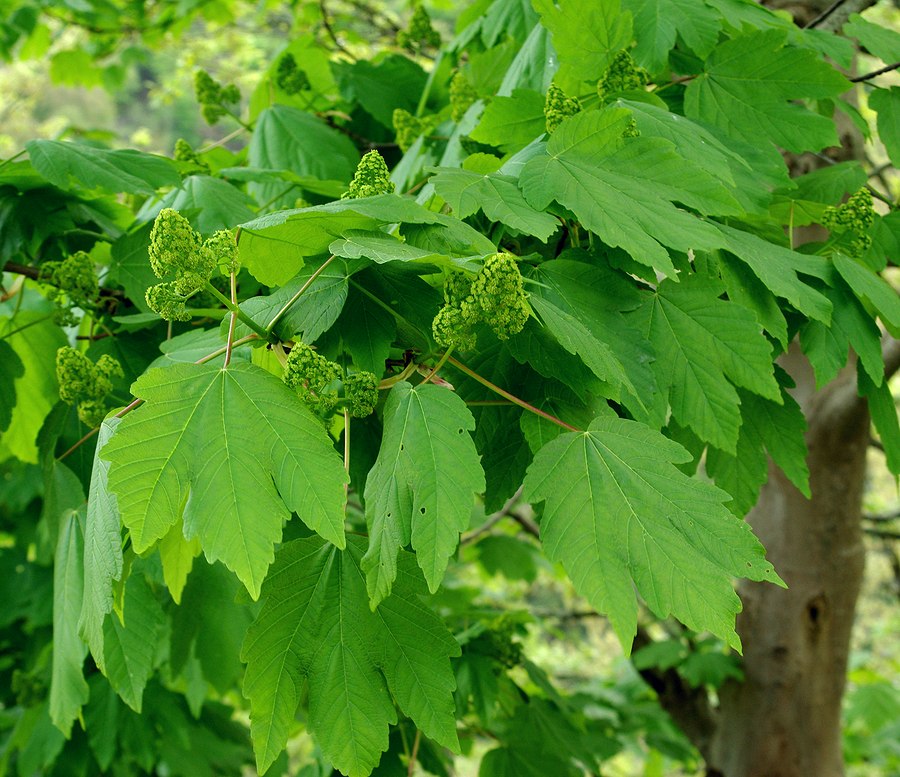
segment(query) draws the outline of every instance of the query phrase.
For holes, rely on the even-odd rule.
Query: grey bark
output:
[[[816,393],[811,368],[795,344],[782,361],[797,383],[795,395],[807,418],[812,500],[807,500],[775,466],[770,466],[768,483],[764,486],[758,503],[747,518],[766,547],[770,559],[790,588],[786,590],[750,582],[739,589],[745,607],[736,624],[744,646],[744,681],[721,688],[718,718],[708,758],[710,773],[734,777],[840,777],[844,774],[841,747],[841,706],[854,613],[864,571],[864,550],[860,520],[866,453],[869,440],[869,418],[865,402],[856,395],[855,369],[853,364],[832,383]]]

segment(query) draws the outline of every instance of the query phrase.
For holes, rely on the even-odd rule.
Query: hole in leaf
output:
[[[425,513],[426,515],[426,506],[425,508],[424,506],[420,508],[420,513],[424,515]]]

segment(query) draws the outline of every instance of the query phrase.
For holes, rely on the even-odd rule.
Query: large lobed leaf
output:
[[[452,391],[430,384],[415,387],[401,381],[391,391],[384,409],[384,433],[377,460],[366,481],[365,497],[370,546],[362,562],[373,607],[388,595],[397,573],[398,549],[411,543],[432,593],[439,586],[449,559],[458,544],[459,533],[467,528],[475,495],[484,491],[485,483],[479,456],[469,433],[475,428],[474,418],[462,399]]]
[[[186,539],[198,538],[209,561],[222,560],[238,577],[256,599],[285,522],[294,510],[308,526],[342,548],[345,471],[322,426],[293,392],[270,374],[250,364],[234,363],[227,370],[208,365],[182,365],[150,370],[133,385],[133,393],[146,403],[125,417],[101,455],[110,462],[109,483],[136,551],[140,554],[166,535],[172,525],[183,517]]]
[[[665,246],[683,251],[718,248],[724,245],[723,239],[714,226],[673,205],[677,201],[706,213],[733,213],[738,211],[737,202],[720,181],[704,171],[694,168],[690,176],[684,176],[685,162],[669,141],[656,137],[622,138],[631,120],[629,111],[621,108],[608,108],[601,111],[581,113],[563,122],[550,137],[545,155],[537,156],[526,163],[520,176],[520,185],[529,204],[542,211],[554,200],[572,211],[584,227],[595,233],[608,245],[623,248],[637,261],[670,275],[675,272]]]
[[[562,434],[537,453],[524,483],[524,496],[533,502],[547,500],[540,533],[548,558],[562,563],[577,590],[600,611],[608,614],[626,652],[636,632],[637,610],[634,586],[657,617],[675,616],[693,630],[709,630],[740,651],[740,640],[734,628],[734,617],[741,605],[732,585],[733,576],[781,583],[748,525],[734,517],[723,504],[729,496],[713,486],[688,477],[673,465],[690,461],[691,455],[681,446],[640,423],[613,417],[600,417],[584,432]]]
[[[401,553],[394,591],[374,612],[369,609],[364,573],[360,567],[365,541],[351,536],[343,552],[315,536],[285,544],[277,553],[275,564],[263,587],[264,605],[249,630],[241,654],[247,665],[243,691],[251,704],[252,733],[259,771],[265,772],[284,747],[305,685],[308,689],[308,727],[333,765],[348,777],[364,777],[371,772],[388,746],[389,725],[397,722],[394,701],[429,738],[458,751],[452,692],[456,687],[449,659],[461,651],[441,620],[419,600],[424,588],[412,554]]]

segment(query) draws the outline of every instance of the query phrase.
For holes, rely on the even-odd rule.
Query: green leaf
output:
[[[663,70],[668,62],[669,53],[674,47],[679,36],[690,49],[700,57],[705,57],[715,46],[721,26],[720,18],[706,3],[689,0],[625,0],[624,7],[633,14],[637,44],[632,52],[638,62],[649,69],[652,74]]]
[[[707,450],[706,470],[719,486],[732,495],[733,501],[727,505],[739,517],[744,516],[757,502],[760,487],[766,482],[768,475],[767,452],[785,474],[806,497],[810,499],[809,470],[806,463],[807,449],[805,441],[806,422],[798,403],[782,388],[782,403],[778,404],[743,390],[739,391],[742,420],[735,456],[711,447]]]
[[[121,522],[115,495],[108,488],[109,463],[101,458],[101,454],[120,423],[120,419],[113,417],[101,423],[93,464],[84,530],[84,595],[78,625],[79,633],[90,648],[92,656],[100,669],[104,670],[103,625],[104,619],[113,609],[113,582],[121,579],[123,570]]]
[[[134,150],[108,150],[80,144],[50,140],[33,140],[26,143],[32,166],[46,179],[63,190],[79,187],[89,189],[102,189],[111,193],[154,194],[157,189],[166,186],[178,186],[182,180],[172,160]]]
[[[888,468],[895,477],[900,476],[900,421],[898,417],[896,404],[887,381],[882,381],[880,385],[873,382],[865,370],[858,369],[858,381],[860,393],[867,398],[869,411],[875,428],[884,447]]]
[[[660,284],[657,293],[633,315],[657,353],[653,365],[658,383],[668,394],[673,416],[683,425],[688,426],[702,439],[729,453],[734,453],[740,424],[739,399],[732,383],[780,403],[781,393],[773,374],[771,347],[752,313],[736,304],[719,299],[722,290],[718,282],[689,275],[679,284],[667,280]]]
[[[182,522],[175,522],[165,536],[160,540],[158,548],[163,572],[163,579],[175,603],[180,605],[183,590],[193,565],[194,559],[200,555],[202,548],[199,540],[195,537],[190,540],[185,539]]]
[[[338,60],[332,63],[343,97],[349,102],[356,102],[382,125],[388,128],[393,128],[393,111],[399,108],[415,114],[419,98],[426,84],[427,76],[420,65],[405,56],[392,53],[375,63],[363,60],[350,63]]]
[[[538,554],[534,545],[514,537],[502,535],[485,537],[477,542],[476,548],[479,560],[487,573],[492,575],[501,574],[510,581],[517,580],[534,581],[537,575],[537,560]]]
[[[458,218],[463,219],[480,210],[492,221],[500,222],[527,235],[533,235],[544,243],[559,228],[559,221],[548,213],[536,210],[529,205],[519,189],[515,178],[497,173],[483,174],[461,169],[436,168],[437,174],[430,179],[436,191],[450,206]]]
[[[799,311],[811,318],[826,324],[830,321],[832,306],[828,298],[799,278],[798,272],[808,272],[803,262],[809,258],[749,233],[719,223],[718,228],[726,239],[726,249],[747,265],[765,286],[777,296],[787,300]]]
[[[470,433],[475,427],[474,419],[462,399],[448,389],[431,384],[414,387],[404,381],[391,388],[384,410],[384,433],[379,454],[365,486],[366,516],[370,546],[362,562],[373,608],[389,594],[397,572],[398,549],[411,543],[430,590],[437,590],[448,562],[459,541],[459,533],[467,528],[475,495],[485,489],[483,470]]]
[[[434,253],[406,243],[393,236],[377,230],[346,230],[342,238],[331,243],[328,249],[331,254],[350,259],[366,258],[378,264],[398,261],[420,261],[435,257]]]
[[[876,386],[882,383],[884,376],[884,367],[881,346],[881,334],[877,325],[841,277],[834,272],[833,287],[825,287],[824,294],[831,300],[833,307],[831,324],[827,327],[820,322],[810,321],[800,328],[800,342],[814,369],[816,376],[816,385],[820,388],[833,379],[847,362],[848,352],[851,347],[859,357],[860,363]]]
[[[185,179],[180,187],[169,192],[148,212],[143,211],[137,215],[151,221],[162,208],[170,208],[188,215],[193,226],[203,234],[210,234],[218,230],[233,228],[235,225],[253,218],[252,199],[234,186],[220,179],[202,175],[194,175]]]
[[[872,306],[888,330],[896,337],[900,337],[900,299],[895,289],[880,276],[858,261],[837,252],[833,257],[834,266],[859,299]]]
[[[250,142],[248,160],[253,167],[291,170],[295,174],[329,180],[349,181],[352,177],[360,156],[350,138],[329,126],[315,115],[284,105],[275,105],[262,111],[259,116]],[[279,204],[293,203],[298,196],[297,189],[283,184],[254,184],[251,189],[258,202],[264,203],[276,198]]]
[[[242,264],[261,282],[270,286],[284,285],[303,267],[304,258],[325,253],[332,242],[350,229],[375,230],[388,224],[400,223],[416,223],[433,224],[441,222],[441,216],[430,211],[411,200],[394,194],[387,194],[374,197],[343,200],[298,210],[284,211],[259,218],[242,225],[240,256]]]
[[[714,487],[683,475],[674,465],[691,459],[684,448],[641,424],[618,418],[598,418],[587,432],[563,434],[538,452],[525,480],[525,498],[534,501],[547,500],[541,530],[545,552],[552,561],[561,561],[578,591],[598,610],[608,614],[626,653],[630,648],[638,621],[633,584],[658,618],[673,615],[692,629],[710,631],[740,651],[740,641],[734,629],[734,618],[741,604],[732,587],[732,576],[781,583],[748,526],[735,518],[722,504],[728,496]]]
[[[356,286],[349,291],[347,304],[336,325],[345,347],[349,352],[356,367],[380,377],[385,373],[385,363],[390,353],[391,346],[397,334],[397,326],[393,316],[369,297],[363,294]]]
[[[855,38],[873,55],[881,59],[887,64],[891,64],[900,60],[900,33],[891,27],[873,23],[868,21],[857,13],[850,15],[848,22],[843,25],[843,33]]]
[[[15,381],[24,375],[24,366],[21,360],[11,346],[6,340],[0,340],[0,432],[6,430],[11,422],[13,411],[16,405],[16,398]]]
[[[558,5],[549,0],[534,0],[533,5],[540,15],[543,25],[551,32],[554,46],[559,56],[560,68],[557,77],[561,81],[577,86],[578,82],[594,81],[601,77],[615,54],[630,45],[632,38],[632,14],[621,10],[619,0],[597,0],[586,4],[578,0],[563,0]],[[565,91],[572,91],[563,86]]]
[[[525,89],[515,89],[510,96],[495,96],[484,110],[478,124],[470,136],[475,141],[497,147],[505,153],[516,151],[524,147],[545,132],[544,95],[536,91]]]
[[[685,115],[722,128],[736,137],[757,144],[766,140],[793,152],[814,151],[838,143],[833,121],[792,101],[804,98],[833,98],[845,92],[851,87],[847,80],[812,51],[785,46],[785,34],[775,29],[742,35],[725,41],[718,45],[704,64],[705,71],[688,84],[685,94]]]
[[[55,368],[55,355],[57,350],[68,342],[61,329],[52,322],[47,312],[21,311],[12,319],[0,317],[0,337],[8,332],[3,341],[14,350],[24,369],[14,380],[14,395],[19,398],[12,411],[9,424],[2,435],[2,445],[7,452],[28,463],[38,463],[37,436],[47,416],[59,399],[59,391]]]
[[[535,24],[507,70],[497,91],[497,97],[509,97],[518,89],[526,89],[539,92],[545,92],[556,72],[557,64],[555,52],[550,40],[550,32],[541,24]]]
[[[54,563],[53,623],[53,648],[49,705],[49,712],[54,724],[69,738],[74,720],[79,716],[81,708],[88,701],[89,689],[84,677],[82,665],[87,651],[87,645],[79,638],[77,624],[82,605],[84,576],[83,561],[83,540],[79,513],[73,512],[62,520]]]
[[[301,335],[308,344],[314,342],[335,323],[344,307],[348,293],[348,279],[359,268],[360,262],[347,262],[339,259],[334,261],[318,275],[276,325],[275,332],[285,341]],[[279,310],[302,288],[307,284],[314,273],[319,270],[325,260],[310,262],[288,282],[269,295],[254,297],[241,303],[241,309],[260,325],[265,327]],[[236,337],[241,337],[251,333],[249,327],[239,321],[235,331]]]
[[[459,654],[459,647],[440,619],[423,605],[418,595],[425,591],[413,556],[407,553],[400,554],[394,591],[374,612],[369,609],[364,575],[360,567],[365,540],[351,536],[343,552],[313,537],[284,544],[277,554],[274,566],[263,587],[264,607],[246,635],[241,657],[247,664],[243,693],[251,702],[252,735],[260,774],[265,772],[285,746],[304,687],[308,689],[308,727],[333,765],[349,777],[364,777],[370,773],[388,746],[388,726],[397,721],[394,701],[429,738],[458,751],[452,693],[455,685],[448,658]]]
[[[706,212],[731,209],[733,200],[718,181],[700,171],[684,176],[685,163],[674,151],[670,143],[660,138],[635,138],[623,141],[622,135],[631,117],[625,109],[609,108],[603,110],[578,114],[562,124],[549,139],[546,156],[537,156],[526,163],[520,177],[520,185],[528,202],[542,211],[554,200],[572,211],[585,227],[599,236],[607,245],[623,248],[637,261],[667,274],[674,274],[674,268],[664,245],[683,251],[714,248],[722,245],[722,239],[713,226],[676,207],[675,200]]]
[[[243,670],[239,657],[242,643],[253,616],[251,609],[235,601],[240,596],[239,583],[220,565],[198,561],[187,582],[182,601],[172,615],[172,634],[170,660],[173,671],[184,673],[186,664],[193,656],[199,661],[203,678],[224,695],[238,686]]]
[[[123,522],[129,529],[136,553],[147,550],[183,516],[186,539],[198,537],[209,561],[221,560],[239,577],[255,600],[281,534],[283,524],[294,510],[308,526],[342,548],[344,543],[343,518],[345,471],[322,426],[297,396],[279,380],[253,365],[240,363],[222,369],[208,365],[182,365],[150,370],[135,383],[131,390],[146,403],[125,417],[101,455],[110,462],[109,487],[116,495]]]
[[[750,267],[726,252],[720,252],[717,258],[719,271],[729,299],[739,305],[752,311],[761,325],[780,345],[783,351],[788,348],[788,333],[787,322],[775,296],[752,272]]]
[[[895,167],[900,165],[900,87],[895,86],[888,89],[876,89],[869,95],[868,102],[869,107],[877,112],[877,122],[879,138],[884,144],[889,156]]]
[[[151,268],[148,255],[149,238],[153,223],[149,222],[123,235],[111,245],[110,280],[114,280],[123,286],[128,297],[140,311],[149,312],[149,308],[146,303],[145,294],[148,287],[156,284],[160,281]]]
[[[123,701],[137,713],[141,713],[143,693],[154,666],[159,638],[165,619],[162,609],[142,574],[131,574],[125,589],[123,614],[124,624],[113,612],[107,615],[103,625],[103,672]]]

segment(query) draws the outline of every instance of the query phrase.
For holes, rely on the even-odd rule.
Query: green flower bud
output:
[[[341,377],[340,367],[314,351],[309,345],[298,341],[288,354],[284,375],[284,382],[295,391],[301,399],[315,411],[323,415],[333,410],[339,400],[338,391],[338,383]]]
[[[351,416],[361,418],[370,415],[376,407],[378,399],[378,379],[372,372],[362,371],[347,376],[343,382],[345,398],[348,402],[348,410]]]
[[[547,133],[551,134],[563,120],[580,112],[583,107],[577,98],[567,96],[559,87],[552,82],[548,89],[544,107],[545,125]]]
[[[393,192],[396,186],[390,179],[390,173],[384,160],[378,151],[373,150],[366,153],[359,163],[349,187],[349,190],[342,195],[342,199],[355,199]]]
[[[186,308],[186,295],[179,293],[177,282],[157,284],[148,288],[145,297],[148,307],[167,321],[189,321],[192,315]]]

